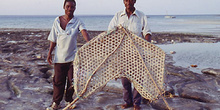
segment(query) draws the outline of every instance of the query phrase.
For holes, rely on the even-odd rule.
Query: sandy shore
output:
[[[40,29],[0,29],[0,80],[1,86],[0,93],[0,109],[2,110],[27,109],[41,110],[44,109],[51,104],[53,91],[52,86],[52,81],[53,67],[46,62],[47,53],[49,48],[49,42],[46,40],[50,30]],[[186,68],[174,66],[174,62],[171,55],[166,55],[166,83],[167,87],[166,94],[166,99],[171,107],[178,110],[195,109],[209,109],[214,110],[220,108],[220,92],[219,94],[220,86],[220,80],[218,75],[200,74],[195,73]],[[96,110],[120,110],[120,104],[124,103],[122,99],[122,90],[121,86],[114,86],[114,84],[120,84],[120,81],[113,82],[108,85],[100,92],[91,96],[88,99],[80,100],[77,105],[77,109],[81,110],[85,109]],[[169,44],[173,42],[178,43],[212,43],[219,42],[220,39],[212,36],[208,36],[192,34],[170,33],[153,33],[152,43],[161,44]],[[157,110],[165,109],[166,107],[162,100],[160,99],[151,103],[147,103],[143,102],[141,106],[143,110],[147,109],[152,110]],[[103,32],[101,31],[88,31],[90,37],[94,37]],[[82,46],[85,42],[81,35],[78,36],[78,47]],[[217,74],[220,70],[216,70]],[[64,106],[63,102],[61,106]]]

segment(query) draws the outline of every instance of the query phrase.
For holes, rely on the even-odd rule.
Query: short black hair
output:
[[[66,2],[73,2],[76,6],[76,1],[74,0],[65,0],[64,3],[63,7],[65,7]]]
[[[136,0],[134,0],[132,1],[136,2]]]
[[[132,0],[135,2],[136,4],[136,0]]]

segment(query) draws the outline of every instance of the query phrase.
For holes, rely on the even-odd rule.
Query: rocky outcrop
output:
[[[0,91],[0,110],[12,110],[16,109],[21,110],[43,110],[51,104],[53,91],[52,84],[52,80],[54,72],[53,70],[53,66],[49,65],[46,61],[47,54],[49,46],[49,42],[47,40],[48,31],[42,31],[29,31],[9,32],[2,32],[0,35],[0,82],[1,86]],[[172,56],[166,55],[166,89],[165,98],[171,108],[175,110],[199,110],[201,109],[216,110],[220,109],[220,88],[219,69],[204,69],[202,74],[193,73],[186,68],[173,66]],[[81,110],[81,109],[98,110],[121,110],[120,105],[124,103],[122,96],[122,87],[119,79],[113,84],[109,84],[101,91],[85,99],[78,100],[76,109]],[[150,103],[145,100],[141,106],[145,110],[163,110],[167,108],[160,95],[159,99]],[[172,34],[158,34],[156,35],[165,37],[154,37],[154,40],[159,41],[156,43],[169,43],[172,39],[176,42],[190,41],[193,40],[186,37],[180,37],[173,39]],[[102,32],[94,31],[89,32],[90,36],[95,36]],[[199,37],[197,36],[193,41],[199,40],[199,38],[203,38],[203,42],[206,37]],[[78,42],[82,44],[86,42],[79,38]],[[60,106],[65,107],[64,102],[62,102]],[[117,84],[121,86],[115,86],[114,84]],[[209,38],[212,40],[215,38]],[[182,35],[186,36],[190,35]]]
[[[220,69],[206,68],[207,69],[203,69],[201,72],[205,74],[208,74],[220,77]]]

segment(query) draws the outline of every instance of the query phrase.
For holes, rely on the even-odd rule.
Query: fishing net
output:
[[[117,78],[125,77],[131,81],[138,92],[146,99],[153,100],[157,99],[157,96],[162,94],[164,91],[164,66],[165,54],[163,50],[156,46],[148,42],[142,38],[137,36],[128,30],[122,27],[118,27],[113,30],[108,32],[104,32],[99,35],[84,45],[77,51],[76,56],[74,62],[74,88],[77,96],[80,97],[85,98],[94,93],[100,90],[111,80]]]

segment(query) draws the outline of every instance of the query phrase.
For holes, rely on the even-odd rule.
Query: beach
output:
[[[1,45],[0,50],[0,80],[1,84],[0,95],[0,110],[14,110],[15,108],[21,110],[43,110],[51,104],[53,90],[52,86],[53,66],[48,64],[46,60],[49,47],[49,42],[47,38],[49,31],[48,29],[24,29],[18,28],[14,29],[10,28],[0,29],[0,41]],[[175,56],[180,51],[174,50],[166,50],[165,71],[165,77],[166,92],[164,95],[170,107],[176,110],[190,110],[201,109],[216,110],[220,108],[220,68],[205,68],[207,67],[199,68],[204,71],[200,73],[190,70],[198,68],[191,65],[200,65],[198,64],[190,64],[185,67],[180,65],[184,63],[182,63],[175,65],[180,60],[174,60]],[[119,78],[116,82],[113,78],[100,92],[94,94],[86,99],[80,99],[77,103],[76,110],[121,110],[120,105],[124,103],[122,97],[122,87]],[[188,43],[187,45],[195,43],[208,44],[219,44],[220,38],[210,35],[204,35],[185,33],[153,32],[152,43],[160,47],[166,49],[162,46]],[[161,110],[167,108],[161,97],[159,99],[152,102],[143,101],[141,106],[143,110]],[[80,34],[77,39],[78,43],[78,48],[85,44],[85,41]],[[88,31],[89,35],[93,38],[104,31]],[[62,102],[60,106],[65,107],[64,102]],[[169,52],[171,51],[176,51],[173,53]],[[180,55],[179,57],[185,57]]]

